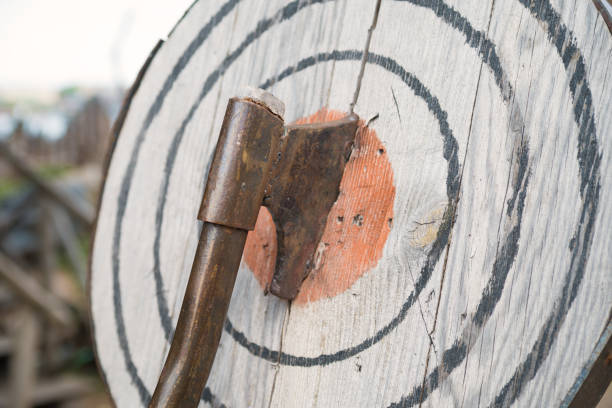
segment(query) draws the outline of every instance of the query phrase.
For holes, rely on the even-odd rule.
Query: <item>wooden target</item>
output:
[[[286,122],[331,120],[347,112],[357,86],[361,88],[354,110],[364,121],[320,246],[318,264],[291,305],[263,291],[273,263],[269,224],[263,211],[247,244],[217,356],[200,407],[451,407],[502,406],[549,407],[570,404],[612,335],[612,167],[612,36],[592,2],[577,0],[428,0],[382,1],[378,15],[376,1],[228,0],[196,2],[144,67],[116,127],[116,139],[101,198],[91,264],[91,308],[98,362],[117,407],[146,406],[154,389],[172,337],[201,227],[196,217],[227,100],[248,84],[265,88],[286,102]],[[364,48],[369,27],[376,21],[368,53]],[[365,52],[365,75],[358,77]]]

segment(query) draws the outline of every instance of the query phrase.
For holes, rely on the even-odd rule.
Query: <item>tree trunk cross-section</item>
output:
[[[612,159],[612,37],[603,18],[591,1],[531,0],[385,0],[380,2],[361,0],[228,0],[220,2],[197,1],[153,54],[138,79],[114,130],[116,137],[100,202],[90,270],[91,309],[99,364],[117,407],[147,406],[169,347],[201,228],[196,216],[227,100],[247,85],[264,87],[286,102],[286,122],[308,117],[324,108],[348,113],[357,89],[355,110],[381,142],[377,152],[389,165],[395,193],[381,256],[341,294],[291,303],[267,295],[243,258],[217,356],[199,406],[228,407],[507,407],[569,406],[582,387],[612,336],[610,317],[612,310]],[[358,209],[328,222],[351,222],[352,228],[368,228],[372,214]],[[354,189],[355,199],[372,194],[374,177],[363,178],[370,181]],[[371,176],[376,169],[364,164],[363,173]]]

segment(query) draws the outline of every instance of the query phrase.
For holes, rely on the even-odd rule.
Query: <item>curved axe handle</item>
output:
[[[253,229],[262,202],[271,164],[283,132],[283,120],[261,102],[245,98],[231,98],[228,104],[207,182],[199,217],[204,223],[181,309],[174,337],[149,407],[197,407],[216,354],[248,231]]]

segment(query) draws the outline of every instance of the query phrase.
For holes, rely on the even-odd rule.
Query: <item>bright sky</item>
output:
[[[50,89],[71,85],[94,86],[129,85],[157,40],[165,37],[194,0],[0,0],[0,90],[33,89]]]
[[[194,0],[0,0],[0,92],[10,90],[48,90],[71,85],[94,86],[129,85],[157,40],[165,37]]]

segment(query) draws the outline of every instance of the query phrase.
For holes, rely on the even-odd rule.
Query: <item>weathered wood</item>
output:
[[[55,251],[56,237],[53,222],[53,210],[52,203],[45,199],[39,200],[39,208],[40,214],[38,218],[38,236],[40,241],[39,248],[39,266],[42,277],[43,287],[53,292],[53,278],[57,265],[57,260]]]
[[[51,212],[51,220],[53,224],[54,230],[67,256],[68,260],[76,275],[80,284],[84,288],[86,283],[87,267],[87,263],[86,256],[80,244],[76,228],[68,213],[59,208],[53,208]]]
[[[18,157],[11,151],[6,143],[0,143],[0,154],[6,161],[10,163],[13,168],[29,181],[33,183],[46,195],[57,202],[65,208],[78,220],[88,227],[92,225],[94,218],[94,212],[92,207],[86,201],[82,200],[77,201],[74,197],[70,196],[67,192],[63,191],[53,184],[45,180],[34,171],[25,161]]]
[[[19,320],[17,324],[14,336],[14,351],[11,357],[10,384],[11,382],[11,402],[10,406],[17,408],[30,408],[33,404],[33,396],[37,378],[38,350],[40,333],[39,324],[37,317],[33,310],[26,307],[19,314]]]
[[[612,36],[592,2],[551,0],[475,1],[425,0],[383,1],[375,21],[376,1],[283,1],[229,0],[220,5],[202,1],[194,4],[153,58],[130,103],[109,166],[100,207],[91,264],[91,304],[98,358],[117,406],[146,406],[161,369],[179,310],[200,227],[195,220],[226,101],[245,84],[263,86],[285,101],[287,122],[317,113],[320,120],[348,110],[356,89],[360,88],[354,111],[369,124],[349,161],[339,200],[323,241],[319,268],[305,282],[303,291],[292,305],[263,293],[268,242],[264,232],[252,246],[257,256],[243,258],[224,333],[201,405],[242,407],[361,406],[566,406],[572,401],[600,352],[596,345],[607,342],[612,301],[611,185],[612,113]],[[363,49],[370,26],[375,26],[366,58]],[[366,68],[358,84],[362,59]]]
[[[26,301],[30,306],[35,307],[54,322],[65,328],[73,328],[73,319],[70,311],[65,305],[62,300],[46,289],[33,277],[23,270],[16,264],[3,254],[0,254],[0,280],[4,283],[16,294]]]

